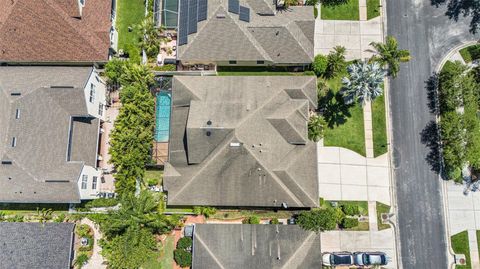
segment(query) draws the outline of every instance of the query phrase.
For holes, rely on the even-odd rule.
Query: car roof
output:
[[[334,264],[351,264],[352,262],[352,255],[349,253],[332,253],[333,257],[333,260]]]

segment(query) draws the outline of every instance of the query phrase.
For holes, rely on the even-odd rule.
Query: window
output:
[[[259,65],[263,65],[264,63],[264,61],[260,60],[258,60],[257,63]]]
[[[16,137],[13,137],[12,140],[11,146],[14,147],[16,146]]]
[[[88,175],[84,175],[82,176],[81,189],[87,189],[87,187]]]
[[[93,176],[92,183],[92,189],[94,189],[94,191],[97,187],[97,176]]]
[[[90,91],[90,97],[89,99],[90,103],[94,103],[95,99],[95,86],[92,82],[91,84]]]
[[[87,0],[80,0],[80,3],[83,7],[85,5],[85,1]]]
[[[101,117],[103,115],[103,111],[104,105],[101,103],[99,103],[99,108],[98,113]]]
[[[237,64],[237,61],[229,61],[229,65],[230,64],[234,65]]]
[[[16,109],[16,113],[15,118],[18,119],[20,118],[20,109]]]

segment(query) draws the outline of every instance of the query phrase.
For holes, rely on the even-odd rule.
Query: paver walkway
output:
[[[468,230],[468,236],[470,252],[471,264],[472,269],[480,269],[480,260],[478,251],[478,247],[476,234],[476,230]]]
[[[99,240],[103,237],[96,224],[91,221],[90,219],[84,218],[79,222],[82,224],[86,224],[90,226],[93,230],[94,234],[94,240],[93,253],[87,264],[81,268],[88,269],[103,269],[107,268],[105,264],[104,263],[104,259],[101,255],[100,253],[102,249],[99,245]]]

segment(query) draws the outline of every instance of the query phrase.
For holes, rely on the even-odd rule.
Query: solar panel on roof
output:
[[[228,11],[232,13],[238,14],[239,12],[239,0],[229,0],[228,3]]]
[[[180,0],[179,24],[178,29],[178,45],[182,45],[187,44],[188,40],[188,33],[187,35],[188,27],[188,0]]]
[[[239,19],[243,21],[248,22],[250,21],[250,9],[246,7],[242,6],[240,6],[239,9]]]
[[[209,0],[198,0],[198,16],[197,21],[199,22],[207,19],[208,1]]]
[[[189,0],[188,5],[188,34],[196,33],[197,31],[197,15],[198,17],[197,10],[197,0]]]

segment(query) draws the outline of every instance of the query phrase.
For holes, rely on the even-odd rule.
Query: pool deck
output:
[[[168,142],[154,142],[153,145],[152,159],[154,159],[155,160],[157,165],[164,165],[168,158]]]

